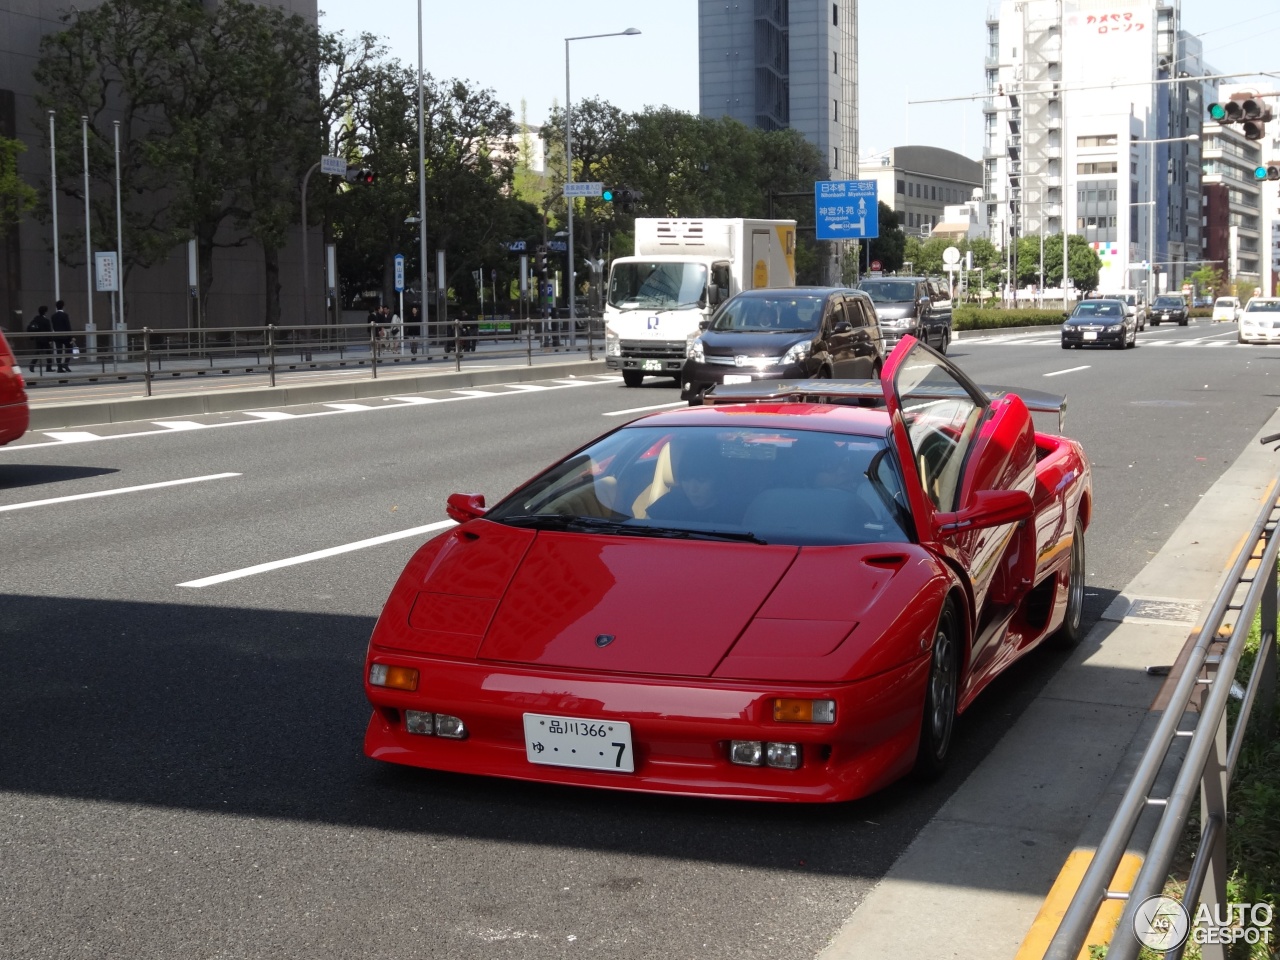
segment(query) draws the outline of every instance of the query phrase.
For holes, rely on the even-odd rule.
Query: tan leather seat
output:
[[[649,486],[644,489],[632,504],[632,513],[634,517],[641,519],[647,518],[647,508],[667,493],[674,485],[671,461],[671,445],[669,441],[657,455],[653,479]]]

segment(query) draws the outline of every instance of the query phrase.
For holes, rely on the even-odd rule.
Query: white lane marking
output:
[[[449,391],[461,397],[474,398],[490,398],[505,395],[501,393],[489,391],[467,389]]]
[[[399,404],[391,403],[374,406],[367,406],[356,404],[325,404],[325,406],[340,406],[352,409],[334,409],[302,414],[291,414],[284,417],[257,417],[250,419],[207,424],[209,429],[257,425],[269,420],[284,419],[300,419],[339,415],[343,413],[403,409],[416,404],[458,402],[473,398],[456,396],[440,398],[419,397],[415,398],[397,397],[386,399],[403,401]],[[87,432],[53,431],[31,431],[53,438],[49,443],[10,444],[0,447],[0,455],[13,452],[74,442],[103,441],[169,434],[170,430],[159,429],[107,435],[105,436]],[[601,385],[606,381],[575,380],[568,382],[552,381],[560,385],[544,389],[553,390],[574,387]],[[521,396],[523,392],[512,391],[491,394],[491,396]]]
[[[1045,377],[1051,377],[1084,370],[1091,369],[1090,365],[1084,365],[1075,367],[1048,373],[1042,375]]]
[[[298,415],[277,411],[247,411],[244,415],[257,418],[264,421],[270,421],[290,419],[295,419]]]
[[[685,401],[677,401],[679,402],[640,407],[617,411],[606,412],[601,415],[605,416],[619,416],[655,410],[681,406],[685,405]]]
[[[306,554],[261,564],[178,584],[178,587],[199,588],[255,575],[289,566],[301,564],[432,532],[454,526],[454,521],[448,520],[325,549]]]
[[[49,505],[143,491],[207,481],[241,476],[241,473],[223,473],[217,474],[155,483],[41,500],[3,506],[0,506],[0,513]]]
[[[552,388],[534,384],[506,384],[507,389],[515,391],[529,392],[544,391]]]
[[[359,403],[344,403],[335,402],[331,403],[325,403],[322,405],[337,411],[348,412],[367,411],[375,408],[368,405]]]
[[[205,429],[208,425],[192,421],[155,421],[153,425],[173,431],[179,431]]]

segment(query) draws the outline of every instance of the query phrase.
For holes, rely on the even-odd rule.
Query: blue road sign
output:
[[[878,201],[877,180],[846,180],[842,181],[820,181],[815,183],[815,210],[816,238],[822,240],[858,240],[878,237]]]
[[[401,254],[397,254],[394,261],[395,266],[394,271],[394,284],[396,292],[403,292],[405,285],[405,257]]]

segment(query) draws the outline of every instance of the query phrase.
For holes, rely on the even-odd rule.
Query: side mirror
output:
[[[711,321],[709,318],[704,318],[699,321],[699,329],[703,331],[707,330],[710,327]]]
[[[1065,319],[1070,317],[1072,315],[1068,312],[1063,312],[1061,316]]]
[[[1025,521],[1034,517],[1034,506],[1031,496],[1024,491],[979,491],[974,496],[973,503],[958,512],[937,514],[939,532],[950,533],[987,528]]]
[[[484,495],[455,493],[450,495],[447,500],[446,512],[449,518],[460,524],[464,523],[482,516],[486,512]]]
[[[832,330],[832,334],[843,334],[852,332],[853,328],[852,324],[847,320],[841,320],[835,324]]]

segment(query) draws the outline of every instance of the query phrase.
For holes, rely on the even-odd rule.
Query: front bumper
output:
[[[608,369],[640,371],[645,374],[679,376],[686,359],[687,341],[669,341],[621,340],[621,356],[606,356],[606,365]]]
[[[748,366],[741,367],[688,360],[683,366],[680,376],[681,398],[685,400],[695,400],[711,387],[725,382],[725,377],[746,377],[750,380],[767,380],[791,378],[804,378],[810,375],[809,364],[805,362],[759,368]]]
[[[883,787],[909,770],[916,755],[929,658],[922,657],[866,680],[826,686],[608,676],[467,663],[374,650],[375,662],[417,668],[429,684],[414,693],[364,686],[374,710],[365,735],[364,753],[377,760],[461,773],[618,790],[747,800],[833,802],[855,799]],[[527,757],[522,718],[528,712],[599,721],[626,721],[631,727],[635,772],[627,773],[534,764]],[[729,740],[800,743],[803,762],[794,770],[735,765],[728,760]],[[768,703],[773,697],[826,697],[837,701],[835,724],[780,723],[771,719]],[[468,729],[467,739],[451,740],[408,733],[404,720],[405,709],[441,712],[462,718]]]
[[[1280,343],[1280,327],[1263,327],[1241,323],[1238,332],[1238,337],[1241,341],[1249,343]]]
[[[1127,339],[1126,327],[1122,326],[1117,330],[1108,330],[1102,329],[1092,330],[1070,327],[1063,327],[1061,333],[1063,346],[1110,346],[1123,345]],[[1095,334],[1091,339],[1087,334]]]

